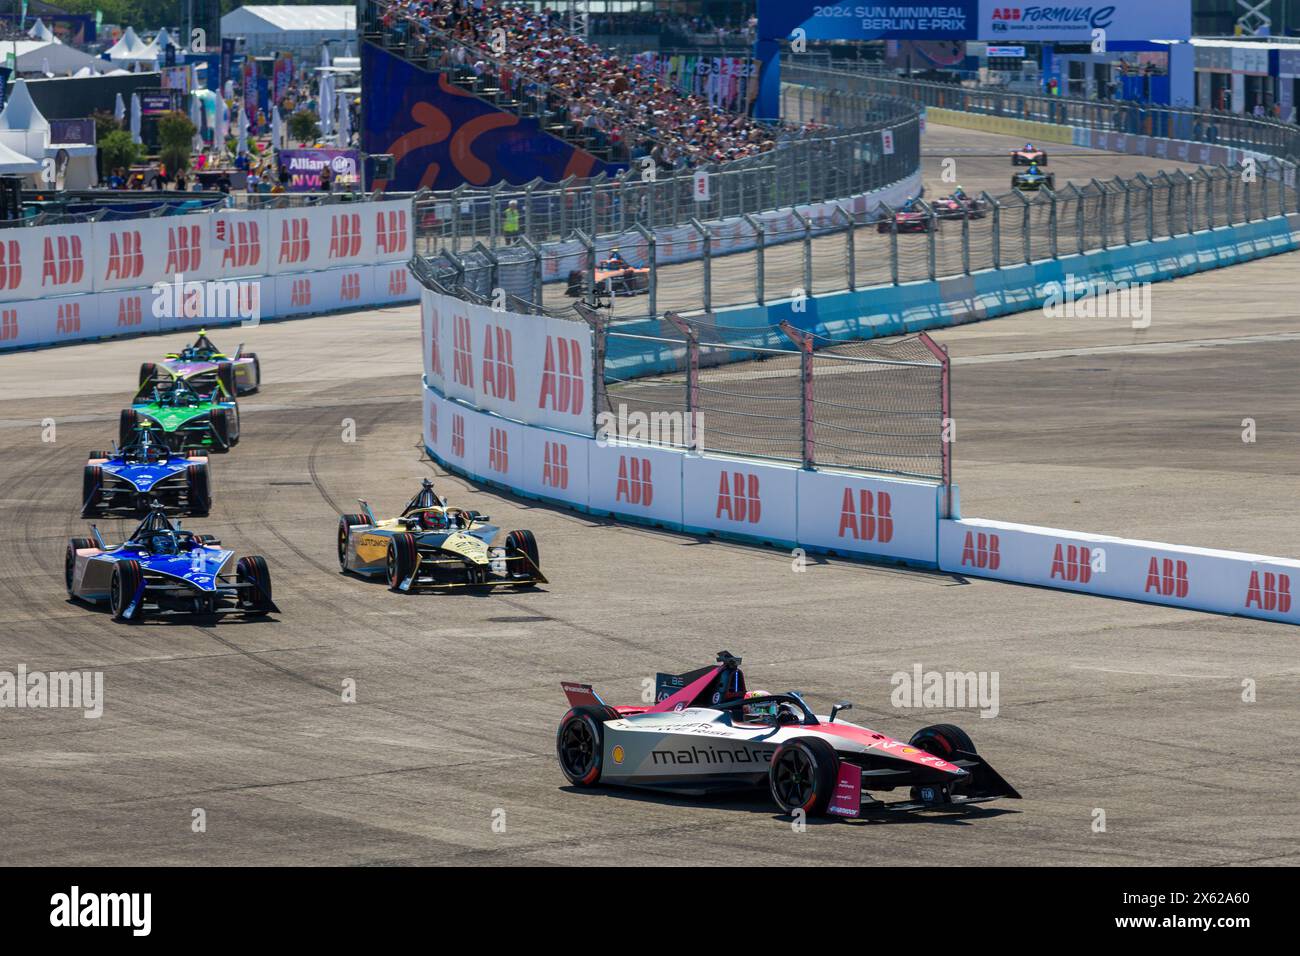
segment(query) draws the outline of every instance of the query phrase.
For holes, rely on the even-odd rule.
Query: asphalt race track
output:
[[[106,613],[67,601],[61,581],[65,538],[86,531],[76,511],[85,454],[111,437],[137,368],[190,336],[154,337],[0,356],[0,669],[104,671],[106,704],[100,720],[71,711],[0,710],[0,862],[7,864],[418,864],[625,863],[1286,864],[1300,863],[1293,795],[1300,778],[1300,668],[1294,627],[911,570],[816,558],[798,575],[788,554],[590,519],[482,490],[430,464],[420,446],[418,309],[407,307],[213,332],[228,349],[242,337],[263,361],[265,389],[242,400],[243,441],[229,456],[215,456],[213,515],[189,524],[243,553],[267,556],[282,614],[256,622],[111,624]],[[1034,312],[939,333],[955,357],[956,470],[966,514],[1291,556],[1300,555],[1294,500],[1300,469],[1300,399],[1293,377],[1300,351],[1292,254],[1155,287],[1151,328],[1134,331],[1125,320],[1049,320]],[[723,647],[743,657],[750,688],[804,691],[819,710],[846,698],[857,705],[849,718],[901,738],[927,723],[958,722],[1026,800],[997,802],[966,817],[916,816],[885,823],[816,821],[795,833],[766,798],[697,801],[567,787],[554,758],[554,730],[566,707],[559,680],[585,679],[614,703],[639,701],[644,679],[708,664]],[[337,572],[335,518],[365,495],[381,514],[397,510],[426,475],[456,504],[489,512],[497,525],[535,530],[550,587],[485,596],[403,595]],[[1000,713],[891,708],[890,676],[923,669],[998,672]],[[1257,419],[1258,442],[1241,442],[1242,418]],[[1241,701],[1244,679],[1256,681],[1258,702]],[[191,830],[195,809],[206,811],[206,833]],[[102,522],[110,540],[130,522]],[[355,681],[356,703],[342,702],[346,681]],[[356,442],[344,442],[345,419],[356,423]]]

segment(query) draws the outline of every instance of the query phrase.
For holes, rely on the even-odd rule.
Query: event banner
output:
[[[329,167],[334,187],[346,190],[359,188],[358,172],[359,168],[358,150],[353,149],[331,148],[304,148],[279,150],[280,162],[289,174],[288,190],[292,192],[317,191],[321,189],[321,171]]]
[[[1191,0],[1145,0],[1141,3],[1095,2],[1076,0],[1036,3],[1010,3],[1005,0],[942,0],[828,5],[801,0],[759,0],[759,34],[761,39],[778,40],[791,38],[800,29],[807,40],[864,40],[871,39],[1028,41],[1092,43],[1095,30],[1104,30],[1107,42],[1161,39],[1184,40],[1191,36]]]

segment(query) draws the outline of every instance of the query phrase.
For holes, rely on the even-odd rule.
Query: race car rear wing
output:
[[[592,685],[566,681],[562,681],[561,686],[571,707],[594,706],[602,707],[607,705],[594,691]]]

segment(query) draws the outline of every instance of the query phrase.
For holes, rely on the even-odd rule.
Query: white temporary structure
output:
[[[119,39],[106,53],[110,60],[126,59],[132,54],[138,53],[145,45],[140,39],[132,27],[128,26]]]
[[[47,28],[39,17],[27,33],[30,38],[44,42],[51,42],[58,43],[60,42],[53,32]]]
[[[49,139],[49,123],[35,104],[24,80],[16,79],[10,91],[4,109],[0,114],[0,142],[22,155],[39,161],[45,154],[45,148]]]
[[[241,7],[221,17],[221,36],[242,36],[245,41],[245,53],[253,56],[268,55],[283,51],[292,53],[297,60],[306,61],[318,57],[321,44],[332,41],[342,44],[355,39],[357,24],[356,7],[352,5],[259,5]]]
[[[108,68],[107,63],[75,48],[55,41],[32,40],[4,41],[0,47],[0,51],[7,56],[12,53],[16,60],[17,74],[44,74],[46,69],[57,75],[69,75],[87,66],[98,72]]]

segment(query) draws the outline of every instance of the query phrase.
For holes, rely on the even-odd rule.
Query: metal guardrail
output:
[[[785,55],[782,60],[782,82],[810,85],[854,95],[880,95],[903,97],[923,106],[1100,130],[1220,145],[1252,150],[1294,163],[1300,160],[1300,127],[1278,120],[1245,116],[1225,111],[1149,105],[1125,101],[1103,101],[1008,92],[950,84],[930,82],[801,64],[797,55]]]

